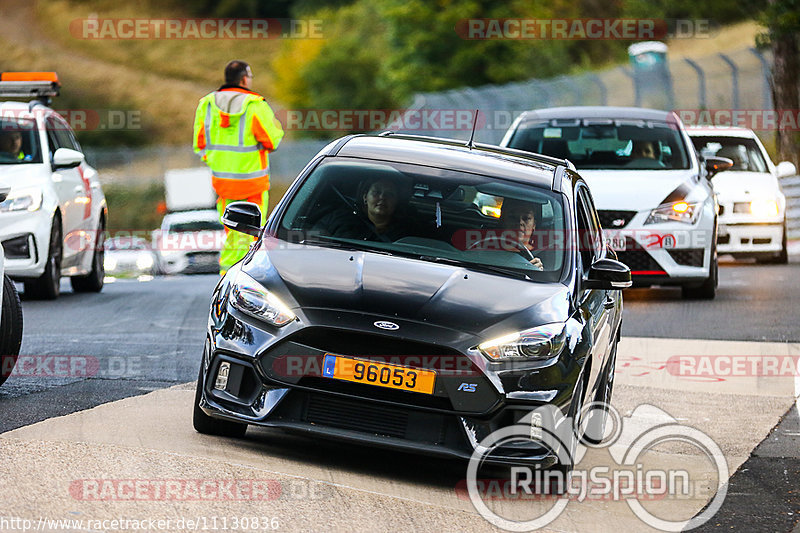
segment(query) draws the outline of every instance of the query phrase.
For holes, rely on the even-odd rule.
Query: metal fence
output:
[[[668,62],[670,86],[661,93],[667,95],[660,105],[654,105],[642,91],[637,90],[633,72],[628,66],[620,66],[604,71],[545,79],[535,79],[509,84],[457,89],[442,92],[417,94],[411,109],[416,112],[439,110],[480,110],[481,116],[480,126],[475,133],[476,141],[495,144],[500,142],[506,130],[517,116],[525,111],[545,107],[581,105],[642,106],[684,111],[697,111],[696,116],[701,119],[701,110],[748,110],[769,112],[773,107],[770,86],[770,54],[763,54],[754,48],[745,48],[728,54],[717,53],[700,59],[674,58]],[[781,186],[787,199],[789,238],[800,238],[800,175],[781,180]],[[450,130],[403,129],[406,132],[436,136],[467,139],[472,131],[462,128]],[[761,131],[762,138],[772,137],[775,131]]]
[[[647,95],[638,90],[632,69],[626,65],[606,70],[548,79],[535,79],[502,85],[492,85],[416,94],[409,111],[480,111],[484,119],[474,133],[476,141],[495,144],[500,142],[505,131],[520,113],[537,108],[568,105],[654,106]],[[668,63],[670,85],[664,92],[667,96],[662,108],[678,110],[772,110],[772,102],[769,81],[770,57],[751,47],[725,54],[718,53],[699,59],[673,58]],[[199,166],[200,162],[188,147],[162,147],[135,149],[87,149],[87,160],[102,171],[102,179],[107,182],[142,183],[162,180],[166,170]],[[327,141],[286,139],[270,158],[272,181],[276,184],[288,184]],[[800,238],[800,176],[782,180],[782,186],[788,199],[790,237]],[[438,126],[427,129],[408,129],[400,125],[401,131],[435,136],[468,139],[472,126],[449,129],[440,128],[441,122],[431,121]]]
[[[680,58],[669,60],[668,65],[670,86],[664,89],[663,97],[654,101],[645,93],[637,88],[632,69],[625,65],[602,71],[545,79],[535,79],[502,85],[461,88],[442,92],[417,94],[411,107],[414,111],[425,110],[479,110],[485,117],[475,135],[477,141],[497,144],[513,119],[526,110],[547,107],[581,105],[639,106],[676,110],[771,110],[772,102],[769,81],[769,56],[762,54],[754,48],[746,48],[726,54],[719,53],[699,59]],[[414,133],[467,139],[471,131],[459,128],[451,130],[403,130]]]
[[[781,187],[787,199],[787,234],[790,239],[800,239],[800,176],[792,176],[781,180]]]
[[[161,182],[167,170],[198,167],[203,165],[199,157],[187,146],[157,146],[137,148],[93,148],[87,147],[85,151],[88,162],[100,171],[102,183],[126,184],[133,185]],[[276,152],[270,155],[271,181],[275,184],[288,185],[293,180],[312,157],[330,141],[315,140],[284,140]]]

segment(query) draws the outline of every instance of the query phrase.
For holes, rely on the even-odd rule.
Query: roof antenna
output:
[[[472,131],[468,142],[466,146],[470,149],[470,150],[474,148],[474,139],[477,121],[478,119],[479,109],[475,109],[475,117],[473,122]]]

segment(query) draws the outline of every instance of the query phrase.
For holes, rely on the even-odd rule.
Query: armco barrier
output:
[[[796,175],[781,179],[780,183],[782,190],[786,197],[787,203],[787,221],[788,235],[789,239],[796,239],[800,238],[800,175]]]

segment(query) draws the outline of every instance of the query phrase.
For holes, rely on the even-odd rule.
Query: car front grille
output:
[[[339,398],[325,397],[311,394],[308,400],[305,417],[307,422],[320,425],[399,438],[405,438],[408,424],[408,412],[403,410],[385,406],[361,403]]]
[[[636,211],[616,210],[598,210],[597,212],[600,219],[601,226],[605,229],[614,229],[621,228],[627,225],[636,214]]]
[[[617,251],[618,260],[628,266],[634,275],[638,273],[647,272],[662,272],[663,268],[653,259],[651,255],[647,252],[635,241],[631,237],[626,237],[626,246],[624,251]]]
[[[685,266],[701,267],[703,265],[704,249],[669,249],[668,253],[677,264]]]

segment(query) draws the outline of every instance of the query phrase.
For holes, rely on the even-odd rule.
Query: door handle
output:
[[[604,308],[607,309],[613,309],[615,306],[615,302],[613,298],[611,298],[607,293],[604,303]]]
[[[76,194],[80,194],[84,193],[84,187],[79,185],[74,188],[74,193]]]

